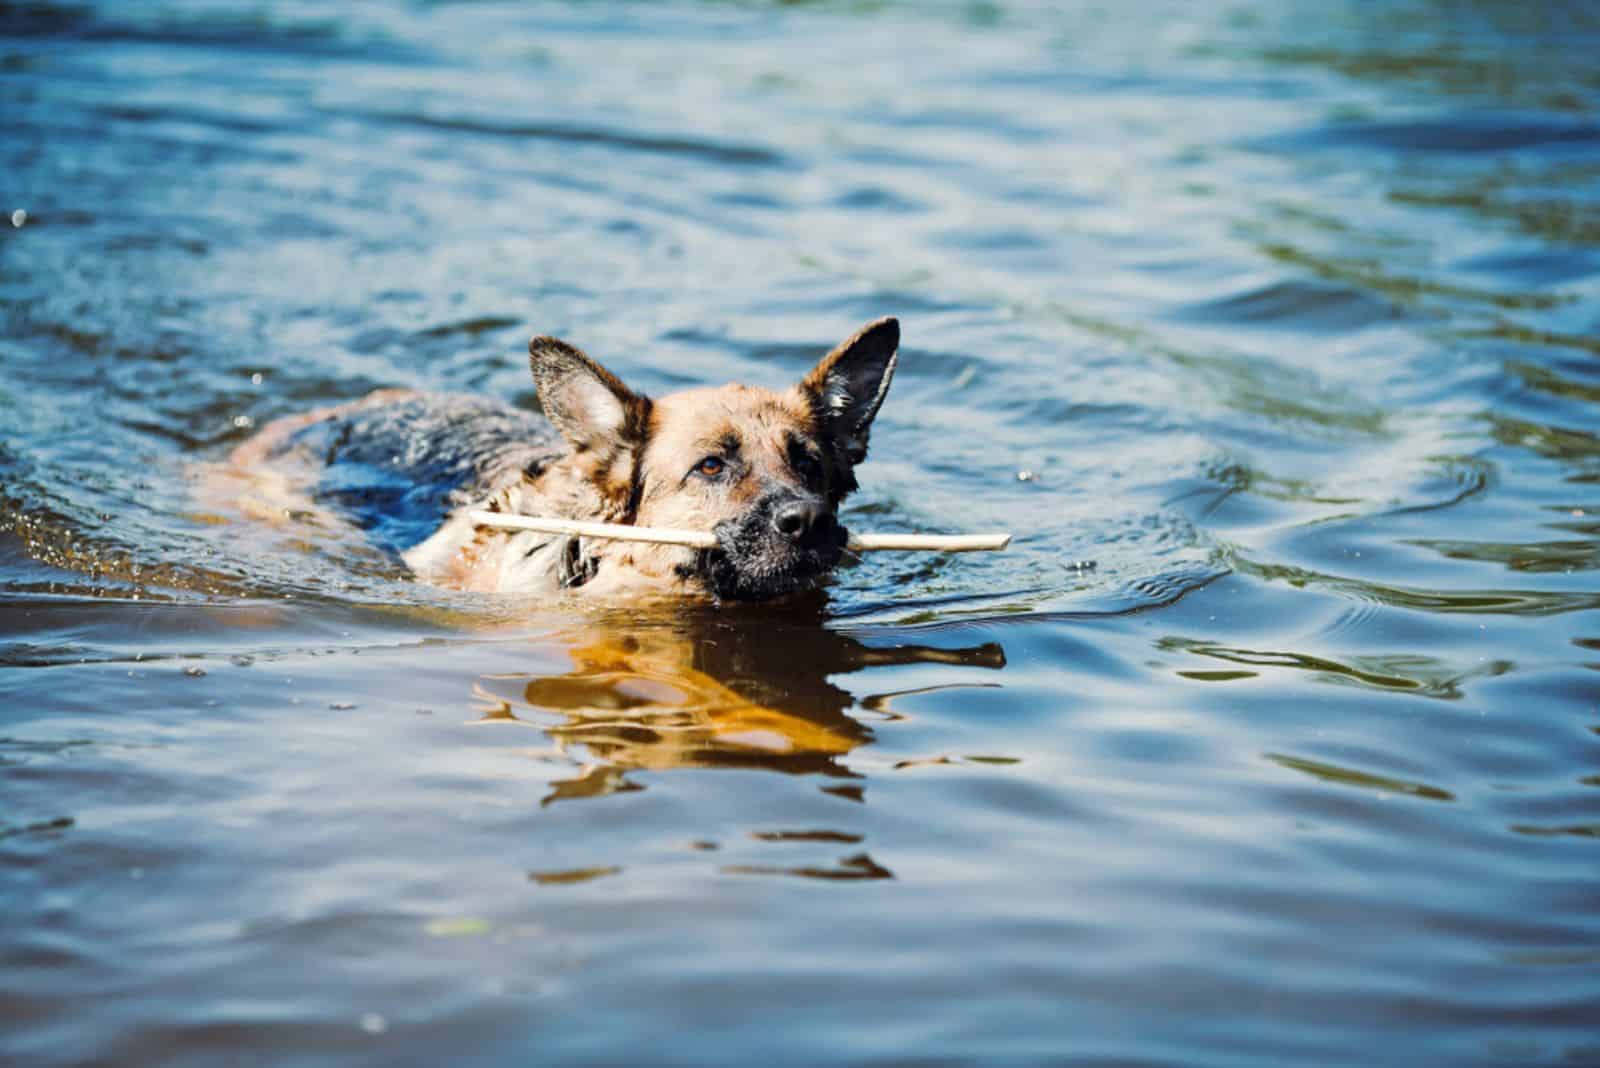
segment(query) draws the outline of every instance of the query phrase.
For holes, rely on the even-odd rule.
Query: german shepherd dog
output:
[[[888,317],[869,324],[831,351],[797,384],[781,392],[735,384],[676,392],[654,400],[636,393],[579,349],[553,337],[534,337],[528,349],[543,416],[483,399],[384,389],[352,403],[277,419],[234,451],[229,461],[241,475],[287,490],[305,506],[355,524],[403,560],[422,580],[468,591],[630,594],[651,591],[729,599],[766,599],[809,587],[841,560],[847,537],[836,515],[841,500],[858,486],[852,470],[866,457],[869,430],[890,385],[897,359],[899,323]],[[719,545],[706,549],[568,537],[477,526],[464,513],[474,507],[506,513],[713,531]]]

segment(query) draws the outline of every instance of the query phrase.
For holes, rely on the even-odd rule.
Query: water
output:
[[[0,239],[0,1060],[28,1065],[659,1063],[1600,1064],[1600,585],[1600,18],[1592,6],[1494,3],[1080,4],[122,4],[0,4],[0,210],[22,210]],[[874,556],[805,605],[621,615],[422,589],[372,546],[327,528],[238,523],[207,496],[209,465],[271,417],[394,385],[532,400],[522,347],[535,331],[569,337],[646,391],[734,379],[782,385],[863,320],[899,314],[906,345],[848,520],[861,529],[1016,530],[1014,550],[987,557]]]

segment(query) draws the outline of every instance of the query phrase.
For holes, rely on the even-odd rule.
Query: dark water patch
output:
[[[1402,499],[1417,503],[1388,504],[1382,510],[1383,514],[1395,515],[1450,508],[1487,493],[1494,485],[1494,467],[1477,457],[1463,456],[1432,456],[1423,477],[1409,484]]]
[[[710,331],[699,326],[675,327],[663,333],[659,340],[700,350],[711,349],[746,358],[760,365],[771,364],[783,367],[796,378],[812,367],[838,341],[822,339],[810,343],[774,342]],[[689,374],[673,377],[686,383],[694,380]]]
[[[822,337],[806,342],[783,342],[708,330],[700,326],[674,328],[662,334],[660,340],[701,350],[711,349],[743,358],[758,366],[772,365],[781,368],[796,381],[843,338]],[[901,382],[926,379],[940,387],[958,390],[972,383],[989,361],[1003,362],[1012,356],[1005,352],[963,352],[942,350],[908,342],[903,345],[895,375],[897,398]],[[893,299],[886,299],[879,307],[896,307]],[[686,383],[694,380],[689,374],[674,377]]]
[[[1561,198],[1531,194],[1523,190],[1505,188],[1506,182],[1480,181],[1463,189],[1397,189],[1390,194],[1397,202],[1435,208],[1464,209],[1478,216],[1509,225],[1528,235],[1552,241],[1591,246],[1600,245],[1600,201],[1582,197],[1583,187],[1579,186],[1576,197]],[[1596,179],[1596,167],[1582,168],[1583,179],[1589,183]],[[1561,184],[1555,175],[1543,175],[1539,185]]]
[[[1277,531],[1270,538],[1272,553],[1279,561],[1340,567],[1350,558],[1361,558],[1374,578],[1384,573],[1390,546],[1382,541],[1410,522],[1469,503],[1492,492],[1496,485],[1496,467],[1477,457],[1444,456],[1393,459],[1380,450],[1369,463],[1344,471],[1326,471],[1315,479],[1281,478],[1233,461],[1210,466],[1207,481],[1170,502],[1224,535],[1237,530],[1259,545],[1267,528]],[[1384,529],[1376,544],[1361,533],[1375,526]]]
[[[166,4],[145,5],[143,10],[97,4],[68,4],[26,0],[7,4],[0,32],[25,37],[42,37],[100,43],[187,47],[296,56],[310,54],[332,59],[344,56],[381,56],[393,60],[420,61],[421,54],[378,32],[368,22],[359,34],[347,33],[348,25],[338,19],[262,9],[230,9],[220,4],[209,10],[186,10]]]
[[[1236,557],[1234,562],[1241,571],[1271,581],[1281,581],[1300,588],[1317,588],[1390,606],[1431,612],[1528,616],[1554,615],[1591,610],[1600,606],[1600,595],[1549,591],[1505,589],[1475,589],[1447,590],[1405,587],[1365,581],[1291,566],[1263,564]]]
[[[121,103],[104,105],[92,109],[92,113],[113,121],[146,124],[199,126],[231,134],[256,135],[278,132],[298,123],[300,116],[289,117],[280,122],[270,122],[259,118],[223,113],[210,112],[190,107],[181,107],[170,104],[157,107]]]
[[[94,745],[93,740],[85,738],[70,739],[57,741],[42,741],[7,737],[0,739],[0,744],[13,759],[24,759],[30,754],[53,756],[60,755],[76,747]],[[15,754],[24,754],[20,758]]]
[[[1355,285],[1362,291],[1374,291],[1390,298],[1402,306],[1419,306],[1430,298],[1446,298],[1450,300],[1483,303],[1502,309],[1547,309],[1571,302],[1572,297],[1535,292],[1504,293],[1475,289],[1396,273],[1385,263],[1376,259],[1332,257],[1317,254],[1292,245],[1274,243],[1264,245],[1262,251],[1275,260],[1312,271],[1322,277]]]
[[[1352,46],[1300,45],[1265,50],[1262,58],[1280,65],[1325,67],[1353,79],[1368,80],[1493,101],[1512,101],[1535,107],[1582,113],[1592,111],[1600,91],[1600,76],[1582,59],[1575,42],[1582,40],[1582,31],[1571,40],[1532,34],[1535,43],[1529,51],[1509,50],[1491,33],[1475,41],[1468,37],[1452,42],[1450,47],[1404,48],[1396,41],[1359,41]],[[1403,17],[1391,9],[1375,13],[1374,23]]]
[[[1600,255],[1584,250],[1556,247],[1552,248],[1499,252],[1469,257],[1457,265],[1459,270],[1527,284],[1546,285],[1560,285],[1600,275]]]
[[[1590,950],[1579,949],[1565,950],[1532,950],[1512,951],[1504,954],[1504,959],[1512,963],[1535,967],[1548,967],[1584,966],[1600,961],[1600,949]]]
[[[714,196],[714,201],[719,204],[741,209],[752,209],[764,212],[773,212],[785,210],[789,206],[785,201],[768,193],[744,189]],[[639,228],[638,224],[630,220],[620,220],[612,225],[617,233]]]
[[[965,252],[997,254],[1002,257],[1027,256],[1049,251],[1053,246],[1048,236],[1032,229],[1018,228],[997,229],[990,224],[976,227],[947,230],[931,238],[935,244]]]
[[[0,645],[0,667],[44,667],[70,663],[87,662],[89,651],[86,647],[69,644],[53,645],[28,642],[7,642]]]
[[[1409,543],[1433,550],[1451,558],[1500,565],[1512,571],[1535,573],[1549,572],[1566,573],[1591,570],[1600,566],[1600,541],[1571,541],[1513,544],[1419,539]]]
[[[1441,155],[1474,155],[1518,151],[1537,150],[1552,158],[1582,158],[1600,152],[1600,126],[1586,118],[1568,118],[1536,113],[1506,113],[1500,114],[1456,113],[1423,120],[1379,122],[1336,122],[1310,129],[1259,140],[1256,146],[1275,151],[1333,149],[1375,150],[1392,153],[1429,153]]]
[[[6,826],[0,823],[0,840],[23,835],[56,835],[74,826],[75,820],[70,817],[58,817],[18,826]]]
[[[1200,640],[1174,636],[1158,639],[1158,648],[1234,663],[1309,672],[1322,681],[1355,684],[1380,690],[1403,692],[1453,700],[1463,697],[1462,684],[1472,677],[1502,673],[1513,667],[1509,662],[1498,661],[1466,669],[1427,656],[1400,654],[1350,657],[1347,661],[1287,651],[1223,647]]]
[[[1539,838],[1562,837],[1573,837],[1585,839],[1600,839],[1600,823],[1593,824],[1549,825],[1514,824],[1509,829],[1515,833]]]
[[[917,214],[927,210],[926,203],[891,189],[878,186],[864,185],[842,193],[833,200],[834,207],[846,210],[876,213]]]
[[[804,296],[788,293],[774,294],[771,298],[757,302],[750,310],[754,314],[784,316],[827,311],[830,318],[839,317],[854,323],[864,323],[883,315],[888,308],[903,319],[920,313],[924,315],[978,313],[984,310],[980,304],[939,292],[886,286],[862,292],[828,292]]]
[[[593,145],[625,152],[636,152],[683,157],[714,165],[785,168],[793,165],[780,153],[763,146],[721,142],[711,139],[673,136],[556,122],[522,122],[500,121],[462,115],[444,116],[410,112],[365,111],[357,113],[334,112],[334,117],[357,118],[366,123],[414,127],[458,133],[523,140],[549,141],[575,145]]]
[[[789,867],[750,865],[729,865],[721,869],[724,873],[736,875],[776,875],[831,882],[850,882],[874,880],[891,880],[895,878],[894,873],[873,860],[869,854],[860,853],[842,858],[835,865],[827,866],[812,865]]]
[[[922,626],[970,619],[991,622],[1013,615],[1035,615],[1044,600],[1052,595],[1054,590],[1036,587],[995,592],[991,591],[975,596],[970,591],[915,599],[898,599],[882,601],[866,600],[856,605],[841,608],[836,614],[836,619],[857,621],[870,619],[900,626]]]
[[[620,874],[623,869],[613,866],[599,866],[595,867],[552,871],[529,872],[529,880],[542,886],[562,886],[590,882],[594,880]]]
[[[1493,436],[1501,445],[1527,450],[1547,459],[1563,462],[1577,473],[1594,474],[1594,469],[1600,460],[1600,435],[1585,429],[1555,425],[1545,425],[1490,413],[1488,419]]]
[[[517,318],[487,315],[475,317],[455,322],[441,324],[427,328],[419,332],[420,337],[432,339],[465,336],[469,338],[475,338],[483,334],[497,332],[506,328],[523,325],[523,321]]]
[[[1347,390],[1328,386],[1309,373],[1261,358],[1231,354],[1201,354],[1171,351],[1171,360],[1194,373],[1221,394],[1221,402],[1235,414],[1259,416],[1272,426],[1301,432],[1309,449],[1312,440],[1383,437],[1389,430],[1386,412],[1362,401]]]
[[[862,836],[843,832],[827,830],[809,830],[805,831],[774,831],[752,832],[752,837],[759,841],[772,842],[823,842],[853,844],[862,842]]]
[[[1405,316],[1400,308],[1370,295],[1363,290],[1304,282],[1282,281],[1255,288],[1247,292],[1183,307],[1174,315],[1176,319],[1242,325],[1270,326],[1277,323],[1295,331],[1324,329],[1331,331],[1353,329],[1394,320]]]
[[[88,4],[60,3],[49,0],[7,0],[0,8],[0,27],[7,36],[25,37],[57,33],[83,25],[94,17]]]
[[[1259,677],[1259,672],[1247,670],[1181,670],[1175,673],[1181,677],[1198,681],[1219,682],[1230,682]]]
[[[1586,374],[1593,375],[1598,368],[1579,366],[1577,375],[1563,372],[1565,370],[1520,360],[1507,362],[1506,371],[1516,376],[1526,388],[1558,398],[1589,404],[1600,403],[1600,380],[1591,383],[1582,380],[1580,375]]]
[[[67,350],[89,356],[97,356],[110,349],[111,338],[108,331],[89,329],[68,323],[33,320],[23,315],[7,315],[8,324],[18,329],[19,334],[36,339],[47,340]]]
[[[1326,782],[1389,793],[1401,794],[1428,800],[1456,801],[1455,795],[1443,789],[1423,783],[1407,781],[1289,755],[1268,753],[1265,758],[1279,766],[1304,773]]]
[[[1106,404],[1075,402],[1066,398],[1027,394],[995,407],[1018,418],[1046,425],[1058,426],[1080,424],[1091,424],[1097,432],[1105,432],[1112,428],[1147,425],[1162,418],[1159,412],[1128,403]]]

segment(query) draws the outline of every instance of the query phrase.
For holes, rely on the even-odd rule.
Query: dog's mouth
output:
[[[724,521],[713,528],[720,544],[715,548],[700,551],[695,568],[711,594],[726,600],[750,600],[774,598],[808,588],[841,561],[848,534],[831,513],[823,515],[798,537],[777,532],[770,519],[772,507],[758,507],[737,521]]]

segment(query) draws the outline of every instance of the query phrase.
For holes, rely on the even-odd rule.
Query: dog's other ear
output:
[[[886,395],[896,366],[899,329],[897,318],[885,317],[866,325],[824,357],[802,382],[801,387],[810,397],[825,426],[844,442],[851,463],[860,463],[866,456],[870,426]]]
[[[619,379],[572,345],[555,338],[542,336],[533,338],[529,346],[531,369],[544,413],[575,450],[603,450],[635,444],[643,440],[651,403],[646,397],[632,393]]]

